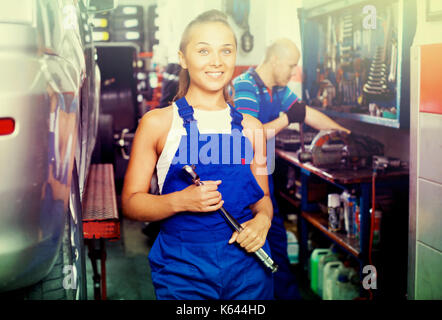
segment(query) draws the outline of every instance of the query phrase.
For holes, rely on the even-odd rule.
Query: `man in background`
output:
[[[304,122],[308,125],[318,130],[324,130],[335,129],[350,132],[327,116],[303,103],[287,85],[294,73],[300,57],[299,50],[294,42],[286,38],[276,40],[267,48],[263,62],[256,67],[256,69],[251,68],[233,80],[235,92],[234,100],[236,109],[240,112],[249,114],[259,119],[263,124],[268,142],[291,123],[296,122]],[[274,193],[273,177],[269,173],[269,186],[274,212],[272,224],[267,237],[270,245],[272,257],[279,267],[279,271],[274,276],[275,299],[300,299],[298,288],[295,277],[291,271],[287,251],[287,237],[284,225],[284,218],[279,212]],[[273,169],[274,154],[268,154],[268,166]]]

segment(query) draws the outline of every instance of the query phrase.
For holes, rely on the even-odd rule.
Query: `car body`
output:
[[[74,269],[78,269],[79,251],[82,247],[81,222],[81,199],[84,192],[90,160],[96,139],[99,113],[100,73],[95,61],[95,50],[92,38],[91,12],[97,9],[87,0],[17,0],[0,2],[0,105],[0,124],[8,119],[13,122],[13,131],[0,135],[0,293],[33,285],[47,276],[54,264],[63,241],[71,241],[73,252],[70,259]]]

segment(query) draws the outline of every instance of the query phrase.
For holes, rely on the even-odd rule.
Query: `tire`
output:
[[[64,264],[63,260],[64,252],[64,238],[58,254],[56,261],[49,274],[43,279],[41,281],[25,290],[24,299],[27,300],[68,300],[73,295],[69,295],[62,285],[64,276],[63,271]]]
[[[48,275],[34,285],[5,294],[8,298],[24,300],[87,300],[86,273],[83,234],[82,224],[81,207],[79,193],[78,178],[76,166],[74,160],[74,166],[71,185],[71,189],[68,209],[66,214],[62,240],[55,262]]]
[[[92,163],[114,163],[114,149],[113,126],[113,116],[106,114],[99,114],[99,120],[98,131],[96,143],[92,156]]]
[[[71,187],[71,191],[69,211],[70,242],[66,244],[71,249],[67,251],[63,251],[71,254],[67,257],[64,257],[65,261],[70,263],[70,265],[75,265],[76,275],[77,286],[74,299],[79,300],[87,300],[86,269],[86,259],[83,231],[81,198],[79,188],[79,180],[76,166],[74,165]]]

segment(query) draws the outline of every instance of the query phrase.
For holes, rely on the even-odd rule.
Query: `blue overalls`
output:
[[[279,271],[274,274],[274,287],[276,299],[301,299],[295,277],[293,273],[290,269],[290,262],[287,253],[287,236],[283,218],[279,211],[274,193],[274,187],[273,176],[269,173],[269,190],[274,210],[274,213],[271,227],[267,236],[270,245],[272,257],[275,262],[279,267]],[[251,68],[249,71],[256,83],[259,93],[259,107],[258,119],[264,124],[274,120],[279,117],[281,109],[281,101],[277,92],[268,102],[262,88],[266,86],[255,70]],[[274,156],[268,154],[268,158]]]
[[[227,244],[233,231],[218,212],[180,212],[162,221],[159,234],[149,254],[152,278],[157,299],[221,299],[230,300],[237,299],[246,300],[273,299],[273,278],[270,270],[261,264],[254,254],[247,253],[237,243]],[[224,208],[241,223],[252,219],[253,215],[249,206],[262,198],[264,194],[252,173],[249,165],[254,155],[246,153],[251,147],[250,141],[242,134],[242,114],[230,107],[232,119],[231,126],[232,134],[200,134],[193,116],[193,108],[187,104],[184,97],[176,101],[180,116],[183,120],[187,135],[181,137],[180,145],[174,157],[181,161],[172,161],[164,182],[162,194],[183,190],[192,183],[181,168],[186,164],[196,164],[196,171],[202,180],[223,180],[218,189],[224,201]],[[215,148],[207,148],[208,144],[214,146],[215,139],[220,144]],[[269,253],[270,249],[267,242],[262,248]],[[209,157],[213,160],[209,164],[204,157]],[[191,136],[196,132],[198,138]],[[195,163],[195,154],[199,160]],[[187,152],[184,156],[179,152]],[[240,146],[241,152],[237,152]]]

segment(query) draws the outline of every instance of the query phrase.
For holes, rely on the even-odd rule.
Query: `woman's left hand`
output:
[[[248,252],[254,252],[261,248],[265,243],[266,237],[271,224],[271,222],[267,216],[257,214],[254,218],[241,224],[244,229],[239,233],[235,231],[229,241],[229,244],[236,242]]]

